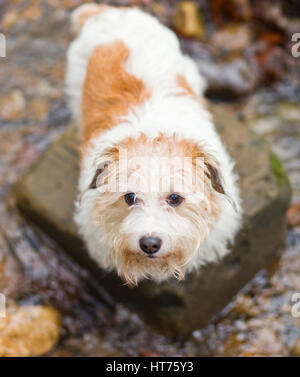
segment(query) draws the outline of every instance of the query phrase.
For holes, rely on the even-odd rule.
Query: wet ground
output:
[[[105,1],[116,4],[138,4],[155,14],[168,26],[175,26],[180,36],[183,49],[195,58],[200,69],[208,79],[208,96],[214,101],[238,114],[245,124],[266,137],[282,160],[290,178],[293,189],[286,248],[281,259],[267,271],[261,271],[211,324],[193,334],[188,340],[166,338],[153,332],[135,315],[110,300],[102,291],[96,300],[88,282],[90,278],[67,258],[60,248],[34,227],[26,223],[18,213],[11,192],[12,185],[39,157],[44,150],[63,130],[70,119],[63,92],[65,53],[71,38],[67,22],[69,11],[83,1],[76,0],[10,1],[0,0],[1,30],[7,38],[7,57],[0,59],[0,291],[8,297],[8,306],[53,306],[62,317],[60,334],[56,347],[46,354],[53,356],[110,355],[154,356],[195,355],[247,355],[300,355],[300,317],[292,313],[292,296],[300,290],[300,58],[294,58],[291,53],[291,32],[300,31],[300,6],[294,1],[277,2],[241,1],[211,1],[211,8],[206,1],[198,1],[201,11],[195,23],[195,12],[179,1]],[[268,12],[263,11],[262,6],[268,6]]]

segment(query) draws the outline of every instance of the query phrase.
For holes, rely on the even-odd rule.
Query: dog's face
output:
[[[186,141],[179,141],[176,136],[169,138],[160,137],[150,140],[142,136],[137,140],[128,140],[116,149],[112,150],[98,161],[98,168],[90,187],[99,191],[91,215],[96,226],[101,226],[105,232],[105,240],[110,250],[111,262],[118,273],[128,284],[135,285],[142,278],[151,277],[157,280],[163,280],[172,275],[179,279],[183,278],[186,267],[192,265],[201,244],[207,237],[220,213],[220,199],[224,192],[216,163],[211,156],[206,155],[197,147]]]

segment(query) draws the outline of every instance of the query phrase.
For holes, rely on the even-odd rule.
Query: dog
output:
[[[203,96],[205,82],[191,58],[182,54],[176,35],[152,16],[136,8],[120,8],[95,4],[85,4],[73,11],[71,18],[73,32],[77,35],[67,51],[66,90],[73,119],[80,132],[81,140],[80,174],[75,214],[75,222],[91,256],[104,270],[115,270],[125,283],[133,286],[145,278],[160,282],[171,277],[183,279],[185,274],[210,262],[214,262],[228,253],[235,236],[241,225],[241,203],[238,185],[238,178],[234,171],[234,164],[217,134]]]

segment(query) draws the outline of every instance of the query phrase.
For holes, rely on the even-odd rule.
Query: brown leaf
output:
[[[290,227],[293,227],[300,226],[300,202],[298,203],[296,203],[289,208],[287,212],[287,222]]]
[[[175,30],[179,33],[186,37],[195,38],[202,38],[204,35],[204,26],[203,19],[197,4],[192,1],[184,1],[177,6],[173,19]]]

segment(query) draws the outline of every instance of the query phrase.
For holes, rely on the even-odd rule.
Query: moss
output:
[[[286,185],[288,181],[288,178],[285,170],[281,162],[276,154],[272,153],[270,159],[270,163],[272,172],[279,186],[282,187]]]

